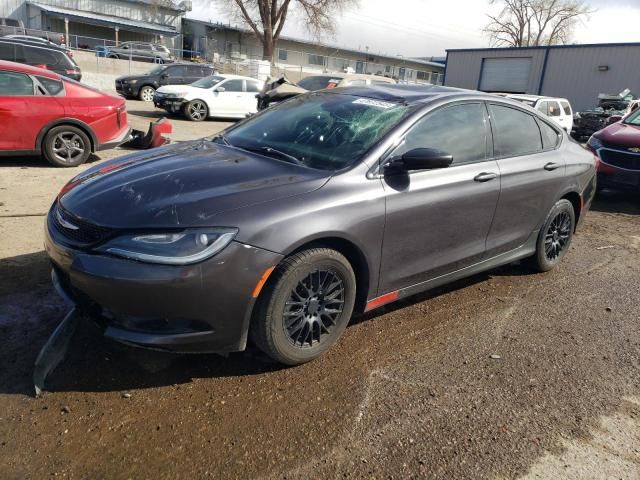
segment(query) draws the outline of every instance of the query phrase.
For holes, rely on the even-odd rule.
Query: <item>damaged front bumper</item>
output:
[[[201,352],[224,353],[244,350],[251,314],[255,300],[252,294],[265,270],[278,263],[281,255],[237,242],[233,242],[217,255],[199,264],[180,266],[149,264],[67,247],[50,219],[45,232],[45,248],[52,262],[54,284],[84,312],[94,319],[103,327],[105,336],[119,342],[142,347],[180,352]]]

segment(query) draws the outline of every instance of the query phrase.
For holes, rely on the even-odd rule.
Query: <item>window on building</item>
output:
[[[278,60],[283,61],[287,61],[288,57],[288,51],[284,49],[279,49],[278,52]]]
[[[428,114],[416,123],[407,134],[403,142],[392,155],[400,155],[417,148],[432,148],[444,151],[452,155],[454,164],[459,164],[480,161],[486,159],[486,135],[484,106],[478,102],[477,104],[465,104],[444,108]]]
[[[34,87],[32,79],[28,75],[12,72],[0,72],[0,96],[19,96],[34,95]]]
[[[391,71],[391,66],[387,65],[386,64],[384,69],[385,73],[390,73]]]
[[[308,63],[309,65],[313,65],[324,66],[325,64],[325,56],[314,54],[308,54]]]
[[[535,153],[542,150],[542,143],[540,130],[534,117],[526,113],[516,109],[508,107],[495,105],[490,105],[491,116],[495,127],[494,138],[494,148],[496,156],[503,157],[512,157]]]

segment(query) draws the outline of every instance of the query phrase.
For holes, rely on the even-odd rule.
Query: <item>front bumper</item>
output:
[[[128,84],[120,81],[116,81],[115,88],[116,86],[116,92],[121,95],[127,97],[136,97],[138,94],[138,89],[137,85]]]
[[[640,171],[635,171],[620,169],[614,167],[610,167],[610,171],[604,172],[598,171],[598,187],[601,189],[607,189],[631,192],[640,193]]]
[[[165,97],[156,93],[154,99],[154,103],[155,107],[164,109],[170,112],[179,112],[183,107],[186,102],[186,100],[182,98],[169,97]]]
[[[132,129],[129,125],[128,127],[123,128],[119,134],[114,138],[104,143],[100,144],[96,146],[96,151],[106,150],[115,148],[127,142],[131,139]]]
[[[255,300],[251,294],[266,270],[279,262],[282,256],[262,249],[234,242],[217,255],[199,264],[183,266],[153,265],[71,248],[50,220],[45,229],[45,247],[53,266],[52,278],[57,289],[95,319],[103,327],[105,336],[119,342],[142,347],[181,352],[208,352],[223,353],[243,350],[246,345],[249,323]]]

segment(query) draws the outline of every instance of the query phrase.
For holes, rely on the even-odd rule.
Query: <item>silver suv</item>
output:
[[[119,58],[146,61],[152,61],[161,64],[174,62],[175,58],[167,47],[158,44],[135,42],[125,42],[117,46],[108,48],[107,55],[110,58]]]

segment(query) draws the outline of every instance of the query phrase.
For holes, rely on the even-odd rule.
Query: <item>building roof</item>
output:
[[[66,18],[72,21],[77,21],[90,24],[113,27],[117,26],[126,29],[132,29],[139,31],[171,37],[180,35],[175,29],[169,26],[133,20],[126,18],[112,16],[77,10],[70,9],[47,5],[32,1],[26,3],[41,9],[53,17]]]
[[[350,49],[339,45],[314,42],[298,38],[281,35],[279,39],[299,43],[306,45],[320,47],[330,48],[335,50],[388,59],[392,59],[395,61],[407,62],[444,69],[445,65],[443,64],[405,56],[395,56],[372,51],[366,51]],[[220,23],[214,23],[196,19],[184,17],[183,21],[198,23],[214,28],[225,29],[253,35],[255,34],[252,30]]]
[[[447,49],[446,52],[467,52],[490,51],[520,51],[525,50],[548,49],[559,49],[582,48],[598,48],[621,47],[640,47],[640,43],[636,42],[630,43],[607,43],[585,44],[554,45],[547,45],[523,47],[490,47],[478,48],[456,49]]]

